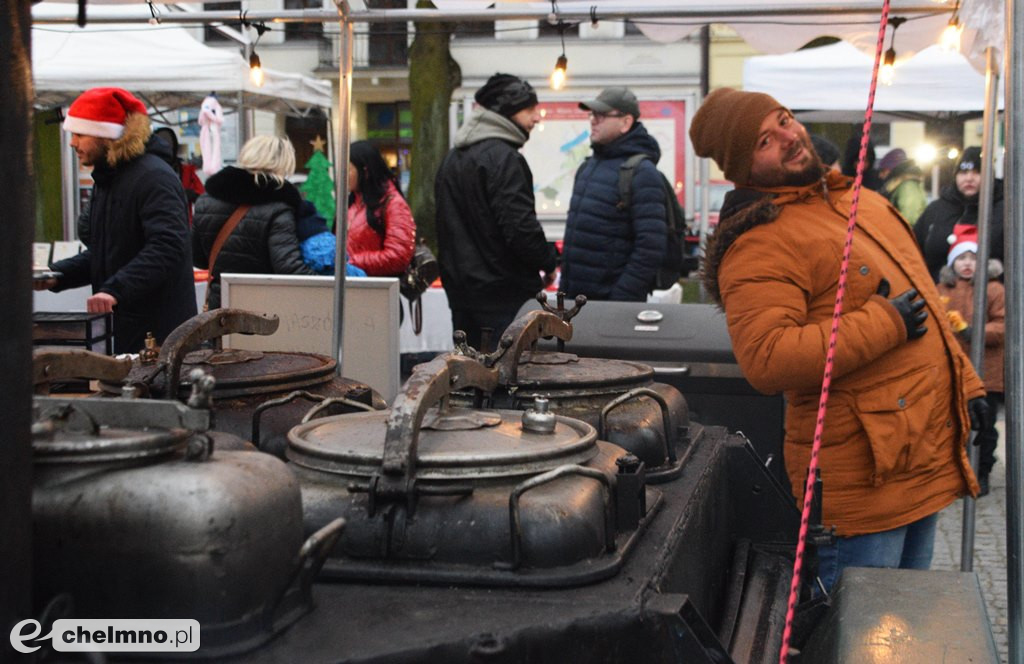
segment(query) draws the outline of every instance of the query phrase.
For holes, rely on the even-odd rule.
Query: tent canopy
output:
[[[248,65],[236,49],[213,48],[200,43],[183,26],[132,24],[94,24],[81,28],[71,25],[34,25],[32,31],[32,59],[37,106],[47,107],[69,104],[80,92],[91,87],[114,86],[129,89],[154,108],[165,109],[199,105],[204,96],[217,91],[223,106],[236,106],[240,100],[248,108],[303,116],[312,108],[331,108],[331,83],[307,76],[264,69],[265,79],[260,88],[250,81]],[[33,7],[33,17],[68,15],[74,7],[42,3]],[[90,5],[89,14],[96,15],[112,10],[121,16],[132,9],[128,6],[104,7]],[[134,8],[149,16],[145,4]]]
[[[864,113],[874,59],[847,42],[838,42],[831,45],[784,54],[751,57],[746,60],[743,71],[743,89],[771,95],[793,110],[820,111],[812,120],[847,120],[845,112]],[[934,116],[947,114],[982,113],[985,103],[985,79],[960,54],[947,52],[935,45],[921,51],[912,57],[896,63],[894,84],[890,86],[878,85],[874,106],[875,112],[912,113]]]

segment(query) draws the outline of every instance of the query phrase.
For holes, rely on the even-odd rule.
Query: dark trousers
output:
[[[492,311],[452,310],[453,331],[463,330],[466,334],[468,345],[481,352],[490,352],[495,349],[501,336],[514,319],[519,309],[519,305],[506,310]]]
[[[992,425],[982,430],[977,433],[976,442],[980,448],[979,465],[978,469],[979,475],[984,477],[989,475],[996,461],[995,452],[997,446],[999,433],[995,426],[995,421],[1004,397],[1003,392],[989,392],[985,398],[992,414]]]

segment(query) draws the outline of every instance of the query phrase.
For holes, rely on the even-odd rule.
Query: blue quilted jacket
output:
[[[560,288],[572,297],[581,294],[596,300],[644,301],[651,290],[665,251],[667,210],[664,190],[655,165],[661,154],[658,144],[641,123],[637,123],[631,131],[610,144],[594,146],[594,154],[581,165],[576,175],[564,238],[563,261]],[[634,175],[631,210],[620,210],[617,206],[620,200],[618,182],[620,165],[629,157],[639,153],[649,154],[650,159],[640,162]]]

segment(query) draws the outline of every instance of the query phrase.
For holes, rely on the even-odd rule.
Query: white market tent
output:
[[[770,94],[792,110],[818,112],[801,114],[801,119],[816,121],[853,121],[863,117],[874,59],[849,43],[841,41],[830,45],[778,55],[755,56],[746,60],[743,71],[743,89]],[[950,53],[937,46],[931,46],[896,64],[894,86],[878,85],[874,106],[875,112],[909,113],[931,115],[981,113],[985,106],[985,79],[958,53]]]
[[[195,39],[184,27],[170,25],[90,23],[84,29],[72,24],[34,25],[32,29],[32,64],[37,107],[68,105],[82,90],[93,87],[114,86],[129,89],[152,107],[165,110],[186,106],[199,106],[202,99],[213,91],[217,92],[223,105],[236,106],[240,101],[246,108],[301,115],[313,108],[331,109],[331,83],[307,76],[264,69],[265,81],[259,88],[249,79],[249,68],[238,49],[209,47]],[[73,15],[74,5],[42,3],[33,7],[33,18]],[[89,4],[89,17],[98,17],[114,12],[120,17],[133,10],[131,6],[106,7]],[[134,5],[134,9],[147,18],[149,13],[145,6]]]

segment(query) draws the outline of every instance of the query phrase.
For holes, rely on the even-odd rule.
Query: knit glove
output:
[[[916,289],[912,288],[889,300],[903,319],[907,332],[907,341],[917,339],[925,334],[927,329],[923,324],[929,314],[924,310],[925,302],[920,296]],[[884,277],[880,282],[876,293],[887,299],[890,292],[890,284]]]

